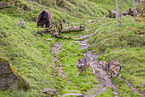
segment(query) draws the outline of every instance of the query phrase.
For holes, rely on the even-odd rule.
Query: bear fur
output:
[[[41,11],[41,12],[38,17],[37,20],[37,24],[38,28],[39,26],[43,27],[43,25],[46,25],[44,26],[49,28],[50,26],[50,22],[52,15],[51,17],[51,12],[48,10],[45,10]]]

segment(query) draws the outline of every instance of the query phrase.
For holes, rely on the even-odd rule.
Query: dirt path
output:
[[[58,55],[60,52],[60,48],[62,48],[63,43],[60,43],[56,42],[54,46],[52,48],[51,55],[52,59],[52,63],[54,71],[54,75],[55,77],[55,72],[58,71],[59,71],[59,76],[63,76],[61,77],[65,78],[68,76],[63,72],[62,68],[63,70],[63,66],[61,64],[60,60],[58,60],[55,56],[54,58],[54,54]],[[59,62],[60,67],[59,65],[59,67],[57,66],[56,65],[55,61]]]
[[[96,30],[95,32],[89,35],[85,35],[79,38],[84,38],[84,40],[82,41],[76,41],[79,42],[81,45],[81,49],[87,48],[85,49],[87,49],[87,53],[84,53],[84,55],[87,55],[93,58],[93,60],[94,66],[96,71],[100,71],[96,73],[96,76],[100,84],[95,85],[100,87],[99,91],[98,92],[97,90],[95,95],[91,95],[91,93],[88,93],[89,95],[89,97],[95,97],[96,95],[100,95],[101,93],[106,91],[107,87],[111,87],[115,90],[117,90],[117,85],[112,84],[112,83],[111,79],[107,76],[104,76],[102,79],[100,76],[106,73],[100,68],[97,68],[98,62],[95,60],[98,56],[99,58],[100,53],[99,55],[95,55],[95,54],[88,50],[89,44],[87,44],[88,38],[92,35],[98,31]],[[117,91],[113,91],[115,96],[116,97],[118,97],[118,95]],[[84,96],[87,97],[88,97],[88,96]]]

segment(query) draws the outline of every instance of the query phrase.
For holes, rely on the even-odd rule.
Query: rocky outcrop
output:
[[[13,89],[21,89],[26,90],[30,89],[30,86],[28,82],[16,71],[14,69],[11,65],[8,60],[2,57],[0,57],[0,89],[3,90],[10,88]]]

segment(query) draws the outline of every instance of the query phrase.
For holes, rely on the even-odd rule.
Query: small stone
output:
[[[45,39],[48,40],[52,40],[52,38],[47,38],[49,39]]]
[[[86,21],[91,23],[93,21],[90,20]]]
[[[49,89],[44,89],[44,92],[42,93],[46,93],[52,96],[56,96],[57,94],[57,90]]]

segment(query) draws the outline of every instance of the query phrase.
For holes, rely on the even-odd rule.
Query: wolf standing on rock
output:
[[[86,72],[86,69],[90,66],[92,68],[93,72],[93,74],[95,74],[95,70],[93,66],[92,60],[93,60],[90,56],[89,58],[86,54],[85,58],[81,59],[78,60],[76,64],[76,65],[79,70],[79,73],[75,76],[77,76],[83,72],[83,71]]]
[[[44,24],[46,28],[47,26],[49,29],[50,26],[50,22],[52,15],[51,17],[51,12],[48,10],[43,10],[39,15],[37,19],[37,24],[38,28],[40,25],[42,28]]]
[[[101,76],[102,78],[103,76],[111,74],[112,75],[108,77],[112,77],[112,76],[114,72],[115,74],[113,77],[117,76],[118,75],[120,76],[118,77],[119,79],[121,75],[120,72],[122,69],[122,68],[121,64],[117,61],[112,61],[108,63],[104,61],[100,61],[99,64],[98,68],[100,68],[102,64],[102,69],[107,73]]]

